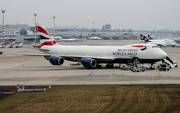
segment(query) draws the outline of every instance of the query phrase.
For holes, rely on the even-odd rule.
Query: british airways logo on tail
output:
[[[36,26],[37,33],[38,32],[40,32],[45,34],[49,36],[51,36],[48,31],[39,26]]]
[[[40,39],[41,40],[46,40],[51,39],[51,36],[47,30],[39,26],[36,26],[36,31],[37,29],[38,36]]]
[[[42,26],[38,24],[36,24],[36,27],[35,25],[37,33],[39,38],[40,38],[40,42],[41,44],[37,47],[40,48],[43,46],[52,46],[56,44],[57,43],[52,37],[49,33],[45,28],[45,27]]]
[[[42,39],[40,40],[45,39],[51,39],[46,37],[45,37],[41,35],[38,35],[39,39]]]
[[[39,45],[38,44],[38,48],[41,48],[43,46],[51,46],[57,43],[56,42],[55,40],[53,41],[45,42]]]

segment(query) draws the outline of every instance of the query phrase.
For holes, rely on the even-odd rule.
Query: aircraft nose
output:
[[[162,50],[161,55],[159,55],[163,58],[164,58],[168,57],[167,53]]]

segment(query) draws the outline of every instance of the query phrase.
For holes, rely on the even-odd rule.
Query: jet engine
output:
[[[97,65],[97,61],[94,59],[84,59],[82,62],[83,66],[87,68],[95,68]]]
[[[52,65],[62,65],[64,62],[64,58],[60,57],[53,57],[48,61],[50,61]]]

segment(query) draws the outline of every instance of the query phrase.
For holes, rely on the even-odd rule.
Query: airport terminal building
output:
[[[106,26],[102,26],[102,29],[97,29],[81,28],[76,26],[68,27],[64,27],[64,28],[56,26],[55,33],[55,37],[61,37],[65,39],[74,38],[86,38],[96,36],[101,38],[105,40],[117,40],[121,39],[122,40],[137,39],[137,37],[133,37],[133,30],[131,29],[127,30],[123,29],[123,30],[118,29],[114,30],[111,30],[111,25],[109,24],[104,25]],[[8,40],[10,40],[10,42],[15,40],[30,43],[35,41],[35,36],[38,43],[39,39],[36,35],[35,32],[35,27],[30,26],[27,24],[5,24],[4,27],[4,37],[6,38],[6,42]],[[3,38],[3,25],[0,25],[0,42],[2,42]],[[54,29],[52,28],[47,28],[47,29],[53,37],[54,35]]]
[[[61,36],[61,37],[66,39],[71,38],[86,38],[96,36],[101,38],[105,40],[109,40],[113,39],[116,40],[123,39],[127,40],[132,39],[133,34],[133,30],[132,29],[126,30],[125,29],[121,30],[119,29],[111,30],[111,25],[109,24],[104,25],[106,26],[102,26],[102,29],[97,29],[81,28],[81,29],[78,27],[74,26],[66,28],[60,27],[57,26],[55,30],[56,36]],[[54,34],[54,29],[51,28],[47,30],[50,31],[51,34]]]

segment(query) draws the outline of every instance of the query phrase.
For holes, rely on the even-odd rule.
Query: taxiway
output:
[[[9,85],[15,85],[19,84],[24,85],[95,85],[102,84],[100,85],[109,84],[124,84],[128,85],[135,84],[180,84],[180,72],[179,67],[172,69],[169,71],[158,71],[157,69],[153,70],[147,70],[143,72],[132,72],[129,70],[120,70],[117,64],[111,69],[104,68],[98,69],[85,69],[82,65],[74,66],[69,65],[73,62],[65,61],[64,65],[59,66],[55,66],[51,65],[49,61],[48,61],[42,57],[28,56],[10,54],[11,52],[16,53],[42,53],[36,49],[31,49],[32,45],[23,45],[24,48],[1,48],[0,51],[3,51],[3,53],[0,57],[0,86]],[[139,43],[139,40],[98,40],[86,40],[88,41],[72,42],[60,42],[60,44],[65,45],[88,45],[92,46],[97,45],[103,46],[104,45],[112,45],[117,46],[130,44]],[[167,53],[170,58],[180,64],[180,48],[164,47],[166,48],[161,48]]]

